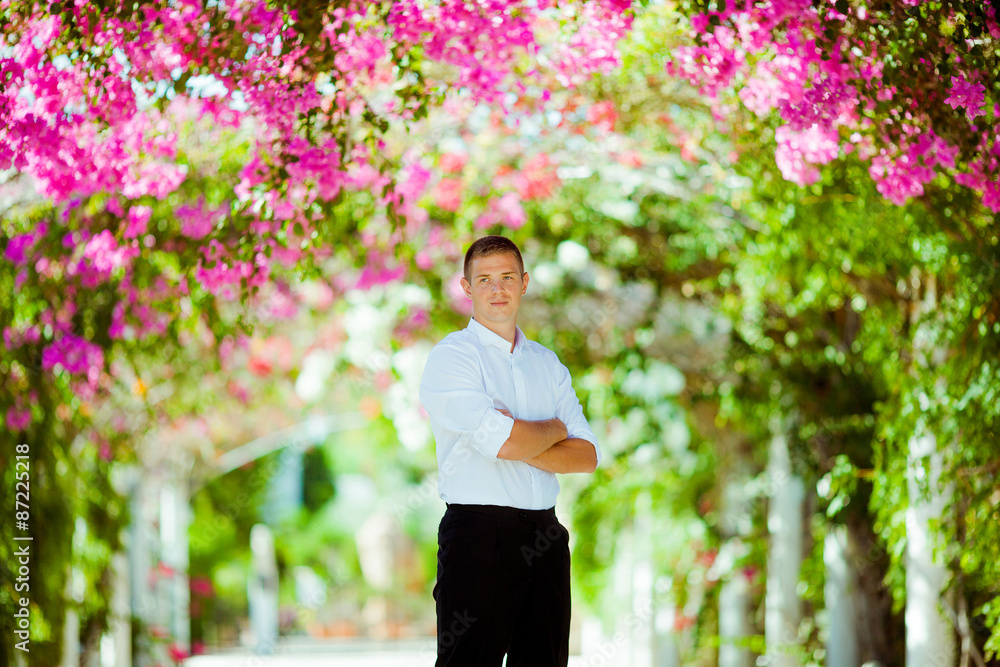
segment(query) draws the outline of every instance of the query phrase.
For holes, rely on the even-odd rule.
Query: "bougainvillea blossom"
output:
[[[948,92],[937,97],[930,87],[902,78],[889,85],[883,79],[895,61],[889,44],[874,38],[869,42],[859,39],[871,18],[867,9],[846,3],[811,3],[806,0],[785,0],[762,3],[729,3],[720,11],[697,14],[690,18],[692,43],[673,50],[666,63],[667,74],[686,80],[713,101],[734,94],[751,113],[765,119],[775,112],[782,122],[776,133],[776,164],[785,179],[801,185],[812,183],[819,177],[817,166],[853,152],[859,136],[866,137],[856,155],[871,162],[869,171],[879,190],[888,200],[900,205],[923,194],[925,185],[942,173],[981,193],[984,207],[1000,212],[991,184],[1000,179],[1000,168],[988,157],[996,144],[992,137],[983,142],[977,155],[965,155],[970,170],[955,174],[960,149],[943,137],[955,129],[953,119],[940,120],[940,114],[916,114],[918,107],[945,104],[962,113],[969,124],[987,114],[988,88],[978,81],[984,75],[971,69],[934,82]],[[939,59],[944,67],[968,68],[952,42],[929,43],[922,67],[933,69],[930,59]],[[986,33],[1000,35],[993,7],[981,11]],[[991,124],[1000,119],[1000,114],[993,113]]]

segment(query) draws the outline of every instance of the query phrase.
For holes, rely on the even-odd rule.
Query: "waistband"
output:
[[[447,506],[448,510],[471,512],[511,519],[529,521],[552,520],[556,518],[555,508],[540,510],[529,510],[505,506],[449,503]]]

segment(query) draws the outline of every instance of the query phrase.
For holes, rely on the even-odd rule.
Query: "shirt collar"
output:
[[[468,328],[474,331],[483,345],[493,346],[503,350],[504,352],[511,353],[511,343],[471,317]],[[519,355],[523,347],[525,339],[524,335],[519,327],[515,326],[515,342],[513,352],[514,355]]]

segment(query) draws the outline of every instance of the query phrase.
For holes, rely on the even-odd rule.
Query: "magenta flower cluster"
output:
[[[543,48],[538,34],[551,31],[562,7],[528,0],[395,0],[385,21],[372,3],[353,2],[324,17],[316,49],[331,53],[332,70],[318,71],[296,31],[297,14],[262,0],[210,3],[199,0],[163,0],[126,16],[87,0],[63,3],[67,13],[51,15],[39,4],[34,15],[0,36],[0,169],[12,168],[28,176],[61,217],[11,235],[2,258],[16,268],[16,287],[35,281],[53,300],[40,315],[27,308],[3,334],[6,347],[41,346],[45,370],[69,374],[85,393],[96,391],[106,363],[102,349],[76,328],[74,298],[83,291],[111,284],[117,296],[107,334],[117,341],[163,336],[181,300],[195,289],[228,299],[268,283],[277,267],[292,267],[310,252],[320,258],[328,251],[311,244],[313,203],[335,200],[346,191],[368,191],[380,207],[394,206],[408,222],[386,240],[367,231],[362,236],[376,246],[360,287],[400,279],[404,273],[392,257],[395,243],[429,239],[417,261],[422,265],[448,243],[418,203],[434,185],[427,170],[411,155],[395,175],[395,191],[380,154],[385,145],[343,140],[362,116],[406,122],[415,114],[410,101],[395,98],[397,69],[393,54],[420,46],[424,55],[457,72],[449,83],[469,101],[508,105],[510,92],[521,95],[531,77],[575,84],[594,72],[606,72],[618,64],[617,43],[630,28],[629,1],[591,0],[579,3],[572,31]],[[255,141],[227,198],[186,200],[182,189],[192,167],[180,153],[179,136],[193,122],[210,141],[233,128],[252,128]],[[516,228],[526,221],[521,201],[548,190],[547,167],[489,204],[483,219]],[[23,429],[30,423],[30,410],[20,403],[6,415],[6,426]],[[169,261],[151,261],[153,253],[174,253]],[[208,72],[210,81],[177,83]],[[428,77],[427,95],[444,86]],[[211,32],[209,25],[228,25],[224,32]]]
[[[822,22],[847,19],[830,4],[803,0],[770,0],[756,3],[732,2],[726,11],[697,15],[691,21],[693,44],[674,50],[666,65],[667,73],[691,82],[703,94],[717,100],[734,91],[747,110],[763,118],[778,117],[780,124],[775,130],[776,164],[785,179],[804,186],[819,179],[819,166],[856,150],[860,157],[869,161],[869,172],[882,196],[899,205],[923,194],[924,186],[940,174],[951,174],[957,182],[980,192],[984,206],[993,211],[1000,211],[997,185],[1000,169],[996,159],[998,136],[983,135],[980,156],[967,164],[968,171],[959,171],[955,160],[958,150],[936,134],[930,120],[910,98],[881,81],[885,63],[879,53],[841,37],[824,54],[813,36],[822,32]],[[969,123],[986,113],[986,89],[980,73],[973,71],[950,77],[950,94],[943,102],[963,112]],[[893,105],[901,121],[878,121],[886,112],[873,113],[877,104]],[[996,39],[1000,33],[992,7],[987,9],[990,34]],[[863,19],[864,10],[849,6],[847,11]],[[919,5],[921,0],[907,0],[908,5]],[[992,116],[1000,119],[1000,107]],[[881,145],[874,149],[872,139]]]

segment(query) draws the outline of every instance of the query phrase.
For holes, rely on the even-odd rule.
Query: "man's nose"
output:
[[[500,282],[493,282],[491,288],[491,292],[501,291],[502,292],[504,288],[502,283]]]

